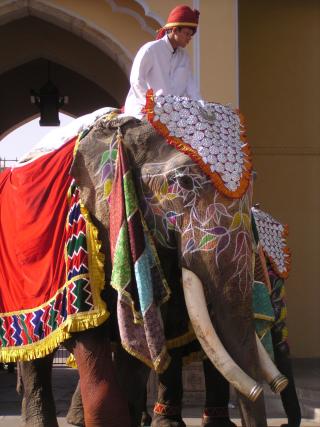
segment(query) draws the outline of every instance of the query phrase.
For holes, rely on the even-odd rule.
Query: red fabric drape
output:
[[[65,243],[65,223],[68,206],[67,193],[71,182],[71,178],[68,173],[72,162],[75,138],[59,149],[40,158],[24,166],[7,171],[0,175],[0,312],[15,312],[26,309],[37,307],[49,300],[66,281],[66,277],[64,257]]]

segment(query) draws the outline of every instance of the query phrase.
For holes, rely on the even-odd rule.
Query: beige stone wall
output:
[[[320,271],[320,228],[319,224],[320,208],[319,186],[320,174],[320,107],[320,52],[319,48],[320,32],[320,2],[316,0],[303,1],[299,0],[264,0],[257,2],[246,0],[239,1],[240,50],[240,106],[247,119],[249,139],[253,147],[255,169],[259,172],[255,190],[255,200],[261,202],[262,207],[284,222],[288,223],[290,231],[289,243],[293,253],[292,271],[287,283],[287,292],[289,339],[293,356],[298,357],[320,357],[320,287],[319,283]]]
[[[238,79],[237,56],[237,2],[233,0],[200,0],[200,7],[201,16],[200,25],[200,40],[201,84],[201,92],[203,97],[207,100],[224,103],[230,103],[234,106],[237,106],[238,100]]]

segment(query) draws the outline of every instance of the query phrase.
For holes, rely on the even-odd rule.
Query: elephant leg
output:
[[[142,412],[146,405],[145,398],[146,386],[150,372],[150,368],[136,358],[132,356],[120,346],[115,353],[115,361],[119,383],[124,395],[128,401],[132,427],[136,427],[141,425]]]
[[[141,427],[151,426],[152,418],[148,412],[147,405],[147,388],[146,386],[144,392],[143,396],[144,404],[143,404],[141,420]]]
[[[207,359],[203,361],[206,394],[205,407],[202,419],[202,427],[236,427],[236,425],[230,420],[228,407],[230,395],[229,383],[225,379],[209,360]]]
[[[24,396],[22,405],[23,407],[22,411],[26,427],[58,427],[56,415],[56,410],[52,390],[52,370],[53,354],[48,355],[48,356],[28,362],[21,362],[19,368],[19,374],[22,380]]]
[[[130,420],[128,406],[123,397],[117,380],[115,371],[112,360],[110,343],[107,337],[106,327],[102,326],[79,333],[74,334],[73,338],[65,342],[65,346],[73,353],[79,370],[81,394],[83,403],[85,423],[86,427],[130,427]]]
[[[274,347],[275,362],[280,372],[288,378],[289,382],[288,386],[281,392],[281,397],[282,403],[288,419],[288,424],[286,424],[282,427],[299,427],[301,423],[301,412],[295,386],[294,378],[292,370],[292,366],[288,349],[287,344],[283,345],[284,346],[276,345]]]
[[[17,379],[16,390],[18,394],[18,395],[22,397],[21,408],[21,419],[24,424],[26,421],[26,402],[23,389],[23,384],[21,368],[21,363],[23,362],[17,362]]]
[[[242,421],[242,425],[246,427],[267,427],[266,421],[266,417],[264,399],[263,394],[261,394],[255,402],[252,402],[238,392],[237,391],[240,413]]]
[[[80,380],[77,385],[76,389],[72,397],[71,403],[66,418],[68,423],[72,425],[83,427],[85,426],[84,419],[84,414],[82,401],[80,387]]]
[[[152,423],[152,427],[186,427],[186,425],[182,419],[182,399],[183,395],[182,372],[182,362],[181,357],[173,357],[169,366],[165,372],[159,375],[158,397],[154,409],[154,413]]]

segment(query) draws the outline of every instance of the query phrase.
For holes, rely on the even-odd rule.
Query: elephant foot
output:
[[[201,426],[204,427],[237,427],[235,423],[234,423],[228,418],[223,418],[203,417]]]
[[[154,408],[154,413],[152,421],[151,427],[186,427],[186,425],[182,419],[181,412],[181,406],[173,406],[164,404],[157,402]]]
[[[83,427],[85,427],[84,419],[82,410],[81,413],[71,412],[69,411],[67,415],[66,420],[68,423],[69,424],[76,426]]]
[[[25,427],[59,427],[56,419],[49,420],[42,417],[33,417],[25,421]]]
[[[141,427],[144,427],[151,426],[152,420],[152,418],[148,412],[144,411],[142,412],[141,423]]]
[[[301,423],[302,422],[292,423],[289,422],[288,424],[283,424],[279,427],[300,427]]]
[[[154,414],[152,421],[151,427],[186,427],[186,425],[183,420],[181,416],[170,416],[164,415]]]
[[[230,419],[229,416],[228,407],[206,407],[203,414],[202,418],[202,422],[201,426],[204,427],[236,427],[236,423],[235,425]]]
[[[85,427],[84,414],[83,406],[82,402],[80,386],[80,385],[79,381],[78,384],[74,393],[72,397],[71,404],[70,406],[67,414],[66,419],[69,424],[81,427]]]

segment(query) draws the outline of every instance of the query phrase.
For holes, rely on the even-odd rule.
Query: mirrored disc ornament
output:
[[[154,113],[158,115],[162,114],[163,112],[163,110],[160,105],[156,105],[154,109]]]
[[[162,113],[160,116],[160,121],[165,124],[167,124],[169,122],[170,118],[168,114],[166,113]]]
[[[227,183],[230,183],[232,181],[231,176],[228,172],[225,172],[222,176],[223,181]]]
[[[231,181],[226,184],[227,188],[231,191],[235,191],[237,188],[237,184],[233,181]]]
[[[218,173],[219,172],[221,173],[225,171],[224,164],[222,164],[222,163],[218,161],[216,165],[216,169]]]
[[[219,146],[215,145],[211,145],[210,148],[210,153],[216,155],[218,155],[220,152]]]
[[[190,99],[186,98],[188,99],[183,99],[182,102],[183,107],[188,109],[192,107],[192,103]]]
[[[196,125],[196,124],[198,121],[197,117],[193,115],[189,115],[189,117],[187,119],[187,124],[190,125]]]
[[[208,138],[204,137],[202,141],[202,145],[207,148],[210,148],[212,145],[212,141]]]
[[[207,123],[203,122],[196,121],[196,126],[195,124],[196,130],[202,131],[204,131],[210,126]]]
[[[195,133],[195,129],[194,126],[187,126],[185,129],[186,134],[191,135]],[[197,139],[199,138],[194,138]]]
[[[195,132],[194,133],[194,137],[195,139],[200,141],[203,140],[205,135],[204,134],[202,131],[197,131]]]
[[[198,116],[199,114],[199,109],[195,107],[191,107],[190,110],[190,114],[195,115],[193,116]]]
[[[160,106],[164,104],[166,100],[164,96],[162,95],[161,95],[157,97],[156,100],[156,104],[159,104]]]
[[[180,128],[176,127],[173,133],[174,136],[178,138],[182,138],[184,134],[183,130]]]
[[[188,109],[183,108],[179,113],[181,118],[185,119],[186,120],[187,120],[190,114],[190,113]]]
[[[180,116],[178,112],[176,111],[172,111],[170,114],[170,120],[176,122],[178,122],[180,120]]]
[[[225,164],[225,169],[229,172],[233,172],[234,166],[231,162],[227,161]]]
[[[209,154],[209,156],[207,158],[208,162],[213,165],[214,164],[218,163],[217,162],[217,159],[215,155],[211,154]]]
[[[199,151],[198,149],[200,155],[203,157],[207,157],[210,154],[209,149],[202,146],[202,148],[200,145]]]
[[[169,121],[167,124],[167,128],[172,132],[174,132],[176,128],[176,123],[172,121]]]
[[[177,122],[177,126],[181,128],[185,128],[187,125],[187,123],[185,119],[183,118],[179,118],[181,119]]]
[[[171,113],[173,109],[173,107],[171,103],[167,102],[166,102],[163,107],[164,111],[167,113]]]

